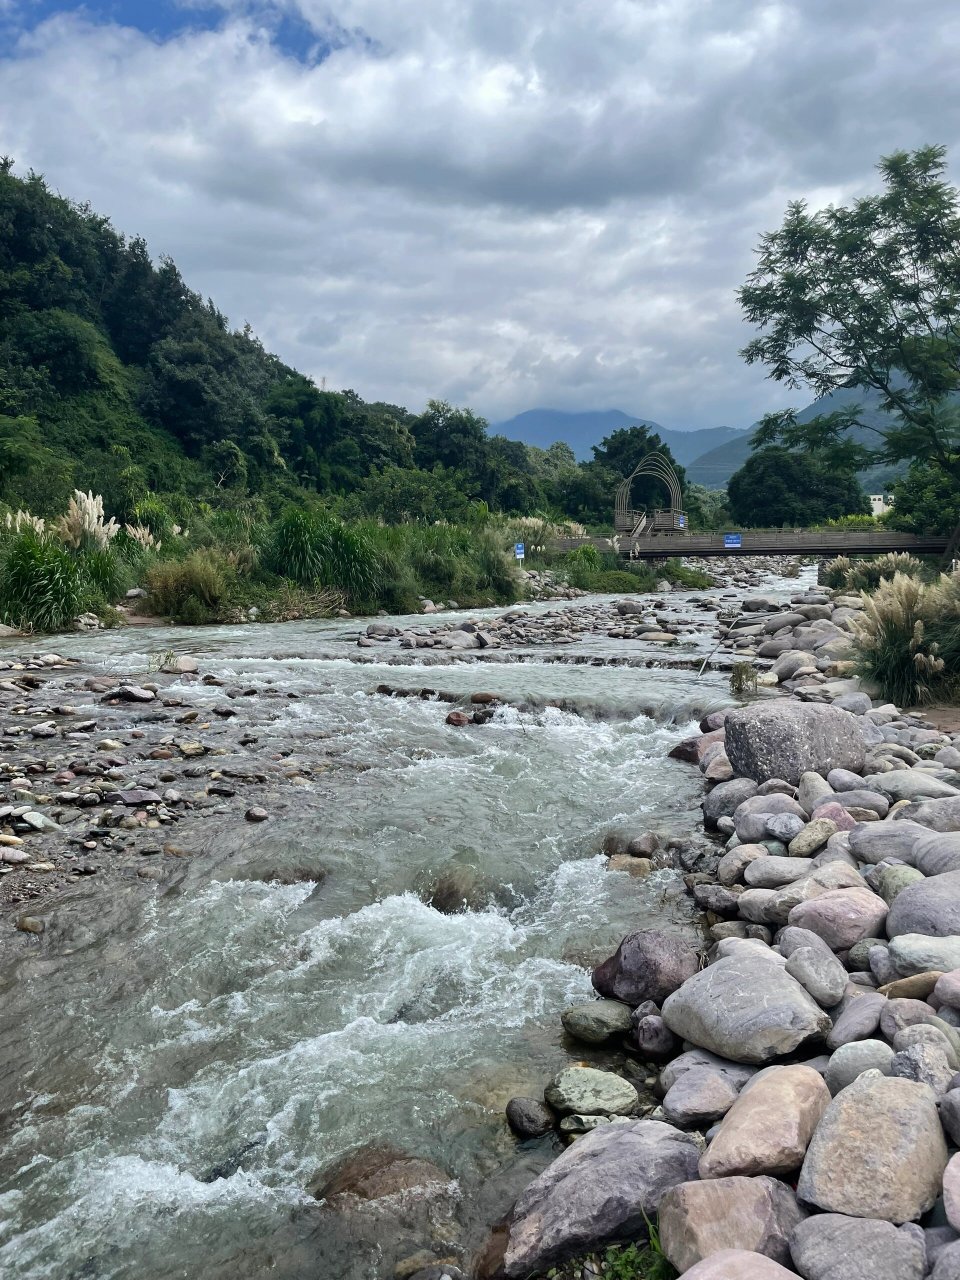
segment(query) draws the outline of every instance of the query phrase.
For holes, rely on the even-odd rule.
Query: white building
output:
[[[878,495],[870,495],[869,500],[871,507],[871,512],[874,517],[879,517],[892,509],[892,503],[887,495],[882,494]]]

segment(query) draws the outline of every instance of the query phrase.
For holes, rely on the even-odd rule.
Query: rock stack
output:
[[[850,603],[806,600],[788,614],[772,615],[742,648],[778,647],[779,678],[797,694],[711,715],[677,755],[700,764],[709,788],[703,800],[704,826],[722,845],[703,856],[686,884],[705,914],[702,949],[667,931],[630,934],[592,976],[600,1000],[565,1013],[566,1031],[587,1043],[626,1046],[632,1071],[568,1067],[526,1120],[555,1125],[571,1145],[521,1196],[512,1214],[502,1266],[506,1277],[534,1276],[607,1244],[642,1239],[655,1215],[665,1256],[689,1280],[925,1280],[960,1280],[960,738],[875,702],[853,682],[831,688],[828,668],[839,660]],[[513,1127],[529,1134],[515,1101]],[[736,645],[753,627],[730,631]]]

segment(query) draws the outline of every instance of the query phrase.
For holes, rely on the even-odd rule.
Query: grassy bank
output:
[[[531,548],[546,548],[551,538],[570,530],[545,522],[513,521],[487,514],[466,524],[411,522],[391,525],[368,519],[345,520],[318,505],[287,504],[272,518],[258,510],[213,509],[201,502],[181,514],[179,524],[160,500],[141,504],[135,525],[107,517],[101,497],[77,491],[63,514],[47,522],[25,511],[7,512],[0,522],[0,622],[25,630],[52,632],[69,628],[77,616],[90,612],[111,626],[123,620],[116,607],[134,587],[142,591],[133,606],[136,611],[191,625],[256,618],[265,621],[329,616],[342,609],[357,614],[420,612],[423,599],[470,608],[508,604],[524,598],[524,583],[512,551],[515,542],[530,539]],[[560,582],[586,591],[621,593],[651,591],[661,578],[690,587],[709,586],[709,579],[672,561],[654,570],[640,565],[623,566],[616,556],[587,545],[563,556],[534,551],[532,564],[548,563]]]

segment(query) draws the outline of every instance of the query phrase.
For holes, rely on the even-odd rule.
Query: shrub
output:
[[[921,577],[924,571],[923,563],[908,553],[889,553],[870,560],[865,560],[857,563],[848,579],[848,585],[863,590],[871,590],[877,587],[881,581],[892,579],[897,573],[915,578]]]
[[[713,579],[707,574],[699,570],[690,568],[677,559],[668,559],[663,567],[663,574],[672,584],[694,589],[705,589],[714,585]]]
[[[877,683],[884,697],[903,707],[955,696],[960,686],[960,577],[942,575],[936,583],[926,584],[904,573],[896,573],[891,579],[882,579],[873,595],[864,594],[864,613],[854,624],[860,671]]]
[[[172,531],[173,522],[169,511],[164,501],[154,494],[151,494],[135,503],[133,510],[134,519],[136,526],[141,527],[150,532],[158,543]]]
[[[158,561],[147,570],[145,577],[150,606],[160,614],[187,625],[196,625],[217,620],[221,616],[228,603],[230,580],[229,566],[219,553],[206,550],[197,550],[181,561]]]
[[[847,557],[841,555],[828,562],[825,566],[823,572],[823,584],[832,589],[842,589],[847,587],[852,573],[852,561]]]
[[[26,526],[11,541],[6,548],[0,575],[0,617],[5,624],[27,630],[54,631],[65,629],[84,609],[87,589],[80,561],[54,539]]]

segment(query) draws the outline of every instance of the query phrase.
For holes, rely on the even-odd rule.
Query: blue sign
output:
[[[678,518],[678,524],[680,529],[686,528],[687,520],[686,515],[680,515]]]
[[[741,534],[737,533],[729,533],[724,535],[724,548],[741,548],[742,544]]]
[[[515,558],[522,560],[524,557],[525,551],[524,542],[519,542],[515,544]]]

